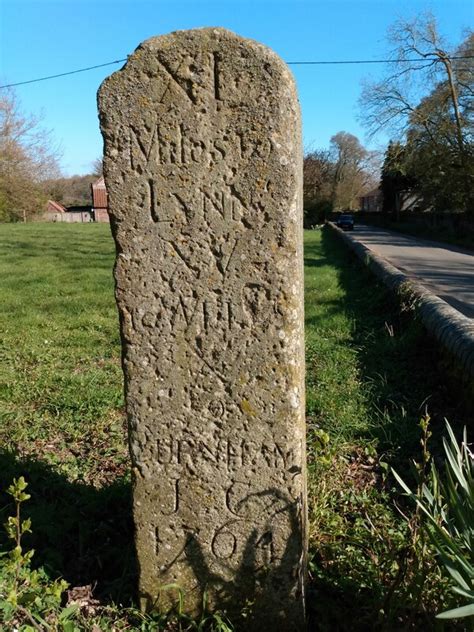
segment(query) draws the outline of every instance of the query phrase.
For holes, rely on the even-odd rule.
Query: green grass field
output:
[[[5,523],[13,508],[4,490],[14,477],[26,477],[32,497],[25,505],[25,514],[32,517],[32,534],[25,535],[25,546],[35,548],[34,564],[43,566],[51,577],[63,576],[73,587],[91,584],[101,604],[85,623],[78,617],[76,629],[92,629],[92,620],[103,630],[220,629],[214,620],[199,628],[188,622],[162,624],[120,607],[133,605],[136,579],[118,325],[114,300],[112,272],[114,249],[108,225],[0,225],[0,501],[0,522]],[[434,613],[451,601],[432,559],[425,557],[412,528],[395,508],[394,499],[410,514],[388,474],[392,464],[405,474],[410,458],[419,458],[420,419],[427,409],[432,418],[432,450],[438,451],[443,417],[460,427],[468,415],[455,396],[442,360],[407,306],[400,306],[352,257],[331,233],[312,231],[305,234],[308,451],[310,519],[310,583],[308,597],[311,630],[417,629],[434,625]],[[6,537],[0,535],[0,547],[8,549]]]

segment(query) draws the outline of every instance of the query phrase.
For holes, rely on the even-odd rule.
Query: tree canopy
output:
[[[399,192],[402,181],[419,199],[420,205],[427,209],[474,212],[474,153],[473,148],[474,126],[474,34],[471,30],[457,47],[448,46],[439,33],[435,19],[428,14],[411,21],[397,21],[389,31],[389,41],[392,45],[390,71],[381,81],[366,83],[360,99],[360,105],[363,112],[361,119],[372,136],[384,130],[398,141],[398,184],[392,183]],[[388,186],[389,162],[393,161],[395,144],[387,150],[385,164],[385,186],[382,181],[384,194],[390,195]],[[384,200],[384,208],[396,211],[401,197]]]
[[[375,152],[371,152],[364,148],[357,137],[347,132],[339,132],[330,138],[331,147],[330,154],[333,158],[334,166],[333,196],[332,197],[334,210],[353,210],[359,207],[359,197],[369,189],[375,187],[374,173],[377,165]]]
[[[331,138],[329,149],[320,149],[306,152],[304,158],[304,193],[305,225],[310,226],[320,222],[333,210],[348,210],[358,208],[359,204],[358,198],[376,185],[377,181],[375,175],[378,169],[377,158],[376,154],[365,149],[357,137],[345,131],[340,131]]]
[[[0,94],[0,221],[26,221],[40,211],[45,201],[44,183],[47,178],[57,177],[60,173],[58,161],[59,151],[52,141],[49,133],[42,128],[37,118],[22,113],[14,93],[5,91]]]

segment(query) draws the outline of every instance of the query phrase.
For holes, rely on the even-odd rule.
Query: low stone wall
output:
[[[374,273],[381,281],[393,291],[402,297],[408,297],[415,303],[417,312],[426,328],[454,358],[467,377],[474,380],[474,320],[463,315],[443,300],[393,266],[386,260],[356,240],[349,234],[336,227],[332,222],[327,224]]]

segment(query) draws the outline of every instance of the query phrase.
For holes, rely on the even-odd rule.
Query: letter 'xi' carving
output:
[[[120,318],[134,488],[134,512],[142,605],[146,608],[158,603],[169,607],[177,593],[161,587],[172,584],[182,587],[185,607],[193,615],[202,607],[204,592],[210,606],[225,611],[241,630],[296,631],[304,628],[305,523],[304,380],[302,246],[302,156],[299,107],[293,79],[286,65],[268,48],[222,29],[208,28],[148,39],[131,55],[123,69],[106,78],[99,91],[100,122],[105,145],[104,169],[117,256],[115,268],[116,294]]]

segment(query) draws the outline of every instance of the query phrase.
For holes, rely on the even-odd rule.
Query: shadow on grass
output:
[[[93,584],[95,596],[103,600],[126,604],[133,598],[136,584],[137,568],[134,547],[131,495],[131,484],[125,480],[119,480],[107,487],[99,489],[78,482],[72,483],[41,462],[29,459],[19,460],[10,453],[0,452],[0,521],[3,525],[13,512],[12,500],[4,492],[14,479],[24,475],[31,498],[22,505],[22,518],[31,517],[33,533],[24,535],[24,550],[34,549],[33,566],[43,565],[52,577],[63,576],[73,587]],[[0,550],[9,550],[11,546],[3,529],[0,535]]]
[[[309,317],[305,323],[316,330],[312,335],[330,338],[327,345],[315,346],[316,353],[334,354],[332,370],[341,381],[333,384],[333,373],[318,375],[318,364],[314,363],[313,389],[329,390],[336,411],[316,416],[318,427],[341,440],[342,450],[350,450],[350,454],[338,452],[330,463],[309,476],[332,471],[333,466],[346,462],[339,473],[328,475],[328,488],[317,488],[315,501],[322,500],[319,513],[315,521],[315,535],[310,548],[312,571],[308,597],[311,632],[377,630],[383,631],[433,629],[435,612],[439,611],[431,596],[425,596],[421,607],[416,591],[432,586],[434,575],[425,583],[424,571],[419,575],[415,549],[411,551],[405,524],[393,507],[390,478],[386,484],[380,461],[396,469],[411,484],[408,464],[412,459],[421,460],[419,420],[426,411],[430,414],[432,435],[430,450],[436,456],[443,453],[441,442],[445,430],[444,417],[461,431],[469,416],[469,410],[462,402],[450,366],[410,307],[402,305],[359,261],[331,231],[323,230],[320,243],[307,241],[305,256],[337,270],[337,283],[342,291],[330,304],[329,316]],[[323,322],[321,318],[330,318],[333,310],[343,312],[345,327]],[[363,403],[344,418],[341,408],[352,396]],[[348,356],[356,374],[351,373],[344,364]],[[375,444],[377,450],[364,451],[368,442]],[[368,485],[364,485],[364,471],[372,476]],[[337,356],[342,347],[351,353]],[[447,624],[445,630],[458,629],[455,625]],[[353,388],[344,387],[352,378]]]
[[[319,258],[321,257],[316,258],[312,257],[305,257],[304,260],[304,266],[305,268],[310,267],[316,267],[320,268],[325,266],[329,264],[326,260]],[[305,253],[311,254],[312,250],[311,246],[305,246]]]
[[[123,479],[101,489],[79,483],[71,483],[42,462],[29,459],[19,460],[11,453],[0,452],[0,522],[4,524],[15,511],[14,505],[5,491],[14,478],[23,476],[29,484],[26,491],[32,495],[21,507],[21,519],[32,518],[32,532],[23,536],[24,551],[34,549],[33,566],[43,566],[51,577],[62,577],[73,587],[91,585],[96,599],[124,606],[136,604],[137,569],[133,533],[131,498],[131,485]],[[264,520],[253,529],[243,548],[241,560],[231,581],[227,579],[227,564],[221,559],[222,576],[209,566],[209,557],[194,533],[189,533],[183,551],[202,591],[199,602],[205,604],[205,590],[213,594],[217,611],[226,613],[237,626],[237,630],[246,630],[250,623],[253,630],[259,622],[263,631],[270,619],[276,629],[288,629],[288,620],[301,620],[300,598],[288,593],[295,582],[294,574],[299,564],[302,546],[301,518],[297,503],[278,489],[270,488],[242,499],[240,509],[248,502],[253,509],[255,502],[263,503],[267,512]],[[280,559],[269,569],[267,564],[272,551],[272,531],[276,518],[281,523],[283,514],[292,530]],[[10,550],[12,546],[4,532],[0,534],[0,551]],[[266,608],[251,608],[251,598],[267,603]],[[148,607],[154,603],[154,599],[148,598]],[[284,610],[279,607],[280,603],[288,604]],[[185,624],[181,629],[191,630]],[[208,630],[207,626],[198,629]]]

